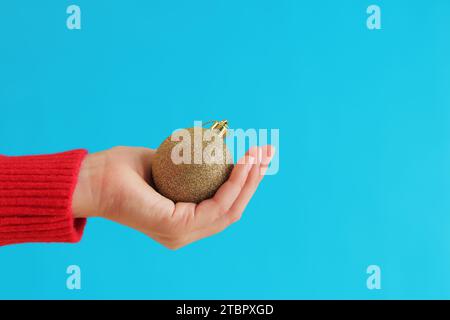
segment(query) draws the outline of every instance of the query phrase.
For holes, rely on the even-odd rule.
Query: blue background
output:
[[[280,173],[265,179],[241,221],[220,234],[174,252],[170,251],[135,231],[106,220],[90,219],[81,244],[34,244],[0,247],[0,298],[370,298],[450,298],[450,2],[446,0],[422,1],[403,0],[387,1],[206,0],[198,1],[74,1],[82,9],[82,30],[67,30],[66,23],[68,1],[20,1],[1,1],[0,12],[0,153],[14,155],[57,152],[83,146],[93,152],[120,145],[156,147],[175,128],[190,126],[194,120],[229,119],[233,128],[280,128]],[[66,290],[66,266],[76,264],[82,268],[82,291]],[[382,30],[371,31],[366,28],[366,8],[374,2],[382,9]],[[366,289],[366,268],[373,263],[382,269],[382,290]]]

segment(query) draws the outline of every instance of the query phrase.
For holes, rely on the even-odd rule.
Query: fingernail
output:
[[[274,149],[269,147],[268,149],[267,147],[266,157],[263,158],[262,163],[265,166],[269,165],[271,161],[275,154]]]
[[[262,148],[258,148],[258,162],[261,163],[263,158],[262,157]]]

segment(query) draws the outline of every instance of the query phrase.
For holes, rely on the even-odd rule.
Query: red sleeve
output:
[[[81,163],[87,153],[86,150],[76,150],[67,152],[48,155],[9,157],[0,155],[0,246],[4,245],[31,242],[78,242],[81,238],[87,219],[74,219],[72,214],[71,203]]]

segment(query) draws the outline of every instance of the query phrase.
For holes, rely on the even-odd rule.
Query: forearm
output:
[[[27,242],[78,242],[81,238],[86,221],[85,219],[74,219],[72,211],[72,197],[77,181],[80,166],[86,154],[86,150],[76,150],[68,152],[49,155],[14,157],[0,156],[0,245],[13,244]]]

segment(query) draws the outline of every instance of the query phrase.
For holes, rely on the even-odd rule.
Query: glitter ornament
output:
[[[198,203],[213,196],[219,188],[228,178],[233,168],[231,155],[224,141],[228,126],[228,121],[214,121],[212,128],[195,127],[176,131],[163,142],[157,150],[152,162],[152,178],[155,188],[159,193],[175,202],[189,202]]]

